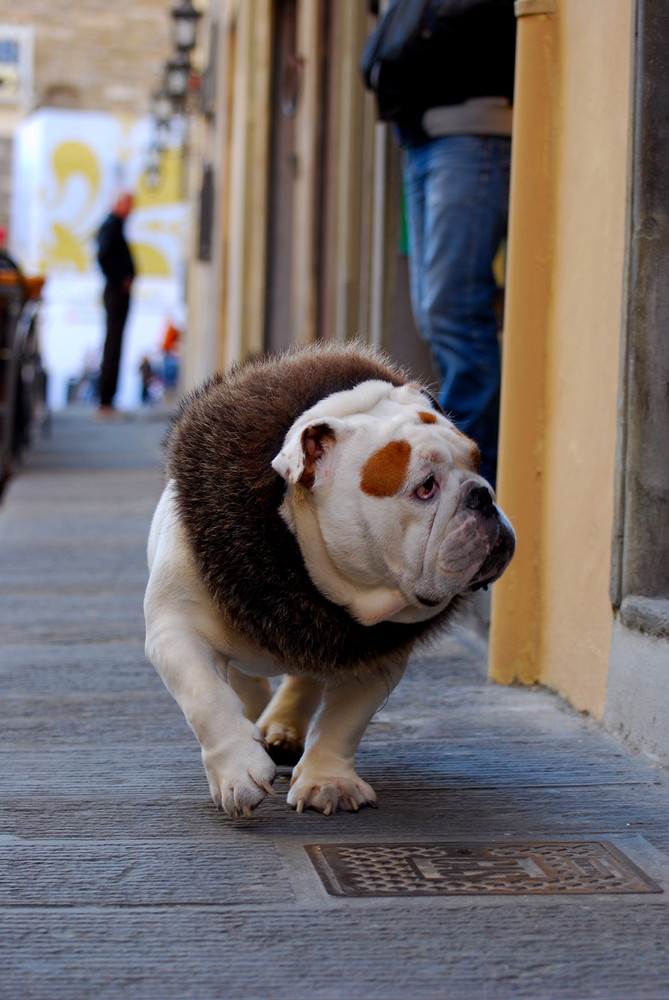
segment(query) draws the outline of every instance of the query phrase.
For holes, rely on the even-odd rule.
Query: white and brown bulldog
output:
[[[212,798],[231,816],[247,815],[272,791],[276,759],[297,758],[287,802],[300,812],[308,806],[326,813],[375,804],[375,791],[354,772],[354,755],[367,724],[401,678],[413,644],[442,628],[461,596],[500,577],[513,555],[514,533],[486,481],[478,475],[478,446],[456,430],[425,390],[384,359],[364,348],[329,346],[291,352],[279,358],[248,364],[210,381],[183,402],[168,437],[167,484],[154,516],[149,541],[150,576],[145,599],[146,651],[199,740]],[[268,677],[286,675],[272,698]]]

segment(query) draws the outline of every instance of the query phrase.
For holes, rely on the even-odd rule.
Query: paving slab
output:
[[[147,412],[119,424],[100,424],[87,410],[55,415],[51,438],[36,442],[0,508],[0,997],[13,1000],[168,999],[480,1000],[669,1000],[669,783],[665,769],[602,732],[597,724],[542,688],[500,687],[486,681],[486,642],[465,620],[433,647],[415,654],[405,679],[370,726],[358,756],[358,771],[377,788],[380,809],[332,816],[293,813],[284,802],[290,773],[281,769],[274,794],[249,820],[226,820],[210,802],[198,748],[182,716],[143,654],[142,596],[146,580],[145,543],[152,511],[161,490],[160,456],[166,415]],[[421,883],[423,895],[336,895],[314,857],[391,857],[396,847]],[[633,892],[620,888],[617,854],[643,876]],[[568,874],[561,890],[537,894],[535,876],[557,878],[565,865]],[[502,875],[515,888],[507,894],[489,890]],[[602,878],[600,892],[583,891],[593,873]]]

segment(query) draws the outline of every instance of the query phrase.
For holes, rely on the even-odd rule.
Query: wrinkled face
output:
[[[388,383],[372,381],[322,401],[296,421],[273,465],[296,490],[307,491],[309,503],[316,516],[326,552],[334,570],[362,592],[385,588],[404,597],[384,616],[395,621],[419,621],[437,614],[458,594],[486,585],[499,577],[512,558],[515,542],[512,527],[495,503],[491,487],[478,473],[479,453],[476,444],[458,432],[452,423],[433,407],[430,398],[415,386],[392,387]],[[299,503],[285,517],[292,525]]]

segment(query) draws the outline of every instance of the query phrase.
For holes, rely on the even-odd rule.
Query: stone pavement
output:
[[[464,626],[413,661],[407,677],[372,724],[357,756],[359,772],[376,786],[380,809],[332,816],[293,813],[284,803],[289,772],[281,772],[274,795],[247,821],[232,822],[216,812],[208,793],[197,747],[177,707],[144,659],[141,603],[146,574],[144,548],[151,512],[160,492],[159,459],[164,420],[139,417],[126,423],[102,425],[84,412],[55,416],[52,438],[37,443],[0,505],[1,870],[0,875],[0,994],[1,998],[263,1000],[414,1000],[582,1000],[661,1000],[669,998],[669,783],[664,770],[601,733],[596,725],[545,691],[498,687],[485,682],[485,643]],[[350,896],[329,894],[312,857],[320,858],[330,890],[371,887],[396,894]],[[623,861],[601,841],[616,846],[639,870]]]

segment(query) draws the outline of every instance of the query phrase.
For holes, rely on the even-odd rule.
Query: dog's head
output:
[[[296,536],[312,580],[327,598],[345,607],[361,624],[372,625],[382,621],[417,622],[439,614],[456,596],[496,581],[511,560],[515,545],[514,529],[496,504],[491,486],[478,474],[479,452],[475,443],[459,432],[417,385],[394,386],[384,381],[367,381],[348,391],[332,394],[301,415],[291,427],[272,465],[288,484],[281,514]]]

